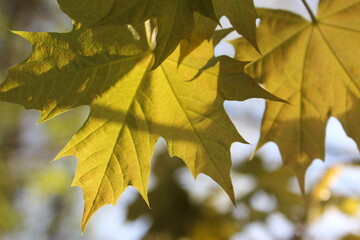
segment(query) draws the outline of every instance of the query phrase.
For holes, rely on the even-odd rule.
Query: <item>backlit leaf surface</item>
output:
[[[243,38],[233,42],[237,49],[237,59],[252,61],[246,68],[247,73],[262,83],[271,92],[288,101],[292,105],[267,102],[258,149],[269,141],[274,141],[279,147],[285,165],[290,166],[296,173],[302,186],[306,169],[310,165],[312,160],[318,158],[323,159],[325,149],[324,144],[326,124],[330,116],[338,118],[347,134],[354,139],[359,147],[360,141],[360,127],[359,123],[360,115],[360,19],[360,0],[343,1],[320,0],[317,23],[309,22],[299,16],[288,12],[277,10],[258,10],[262,20],[258,30],[259,44],[263,56],[259,55]]]
[[[33,43],[34,51],[28,60],[10,69],[7,79],[0,87],[0,100],[18,103],[28,108],[37,109],[41,111],[43,121],[81,105],[89,105],[91,109],[90,114],[86,122],[59,154],[57,158],[74,154],[78,159],[78,165],[73,185],[82,187],[85,201],[85,206],[82,225],[83,229],[95,211],[102,206],[109,203],[115,204],[122,192],[129,186],[135,187],[147,202],[147,188],[150,171],[150,162],[154,149],[154,145],[161,135],[167,142],[170,155],[181,157],[195,177],[202,172],[211,177],[226,191],[230,198],[234,201],[233,189],[230,177],[231,162],[229,148],[234,141],[244,142],[225,112],[223,106],[224,100],[244,100],[251,97],[260,97],[278,100],[241,72],[246,64],[226,57],[219,58],[209,67],[202,69],[213,56],[213,43],[205,41],[178,65],[179,50],[169,57],[154,71],[150,71],[155,55],[148,47],[144,31],[140,28],[136,31],[126,26],[102,26],[100,27],[75,29],[69,33],[17,33]]]

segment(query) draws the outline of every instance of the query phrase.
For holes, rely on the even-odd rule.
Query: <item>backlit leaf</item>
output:
[[[141,41],[135,41],[131,31],[124,27],[111,27],[95,28],[97,29],[76,30],[69,33],[39,33],[17,32],[17,34],[28,40],[34,46],[34,51],[28,60],[14,68],[10,68],[6,83],[1,86],[1,94],[0,99],[22,104],[26,103],[25,107],[31,109],[38,109],[42,112],[41,121],[46,120],[63,112],[81,105],[88,104],[98,95],[107,90],[129,71],[141,59],[146,55],[147,45]],[[108,75],[104,80],[104,74]]]
[[[224,99],[244,100],[252,96],[277,99],[243,74],[244,63],[226,58],[217,58],[213,65],[203,69],[209,59],[213,58],[213,42],[205,41],[178,65],[179,50],[169,57],[154,71],[150,71],[155,56],[149,48],[142,28],[136,30],[125,26],[105,26],[101,27],[75,29],[69,33],[18,33],[31,42],[34,47],[32,55],[23,63],[10,69],[7,79],[0,87],[0,100],[18,103],[28,108],[40,109],[42,115],[41,120],[46,120],[61,113],[81,105],[89,105],[91,109],[90,114],[86,122],[59,154],[57,158],[74,154],[78,159],[78,165],[73,185],[83,187],[85,206],[82,225],[83,229],[95,211],[102,206],[109,203],[115,204],[122,192],[129,186],[135,187],[147,202],[147,187],[150,171],[150,162],[156,142],[161,135],[167,142],[170,155],[180,157],[186,164],[194,176],[203,173],[214,179],[234,201],[233,189],[230,177],[230,145],[236,141],[245,142],[236,130],[223,108]],[[231,89],[226,87],[225,81],[231,82]]]
[[[318,19],[316,23],[309,22],[299,16],[288,12],[277,10],[258,10],[261,17],[261,23],[258,30],[259,44],[263,57],[256,53],[244,39],[233,42],[237,49],[237,58],[246,61],[254,61],[246,67],[246,72],[263,84],[271,92],[288,101],[291,105],[267,102],[264,118],[262,123],[261,136],[257,149],[270,141],[274,141],[279,147],[285,165],[290,166],[296,173],[302,186],[306,169],[310,164],[312,160],[318,158],[323,159],[325,150],[324,144],[326,124],[330,116],[338,118],[347,134],[354,139],[359,147],[360,141],[360,127],[359,123],[360,115],[360,64],[360,22],[358,17],[360,13],[360,0],[342,1],[320,0]]]

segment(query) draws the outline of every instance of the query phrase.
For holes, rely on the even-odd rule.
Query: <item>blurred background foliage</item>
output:
[[[86,231],[84,239],[109,240],[113,239],[126,240],[144,239],[149,240],[178,240],[277,239],[360,239],[360,205],[359,177],[358,159],[329,165],[317,180],[309,184],[306,196],[301,196],[293,174],[289,169],[281,168],[262,155],[257,156],[250,162],[246,156],[240,159],[234,159],[233,176],[237,200],[235,208],[223,191],[208,178],[195,182],[184,167],[180,159],[169,157],[164,146],[160,144],[154,156],[149,196],[151,207],[151,211],[146,205],[139,195],[133,192],[120,203],[123,207],[112,207],[110,211],[96,213],[103,217],[95,217]],[[62,115],[43,124],[35,124],[40,115],[34,111],[26,111],[14,104],[0,103],[0,240],[44,240],[83,239],[80,234],[80,222],[82,211],[82,200],[81,191],[70,187],[76,164],[75,158],[66,158],[53,163],[49,162],[84,121],[88,112],[86,106]],[[16,63],[23,61],[31,51],[30,45],[24,40],[11,33],[8,29],[27,31],[56,31],[63,32],[71,29],[71,21],[59,10],[55,0],[1,0],[0,8],[0,83],[4,80],[7,68]],[[252,114],[246,114],[233,121],[241,121],[245,128],[251,128],[251,122],[260,120]],[[333,235],[329,238],[324,238],[328,232]],[[339,221],[346,225],[351,227],[341,227]],[[132,222],[142,223],[131,226]]]

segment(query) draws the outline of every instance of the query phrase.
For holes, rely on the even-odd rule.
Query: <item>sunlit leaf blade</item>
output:
[[[326,123],[331,115],[338,118],[342,124],[347,134],[360,144],[360,127],[358,123],[360,116],[359,106],[360,88],[360,70],[359,66],[360,46],[360,23],[357,19],[360,13],[360,1],[341,1],[321,0],[319,7],[318,23],[313,24],[296,15],[288,12],[276,10],[258,10],[262,20],[258,30],[259,44],[263,57],[256,53],[243,38],[233,42],[237,49],[237,58],[247,61],[254,60],[246,67],[246,72],[263,84],[271,92],[291,103],[291,105],[267,102],[261,132],[261,136],[257,149],[270,141],[274,141],[279,147],[285,165],[289,166],[296,172],[302,188],[306,169],[314,158],[324,159],[324,144]]]
[[[147,187],[150,170],[150,161],[158,135],[152,133],[150,126],[154,112],[145,106],[152,103],[144,93],[147,85],[146,72],[151,65],[151,55],[149,57],[137,63],[136,67],[120,80],[111,88],[90,104],[91,110],[88,120],[59,154],[57,158],[69,155],[75,155],[78,159],[78,165],[73,185],[82,187],[83,191],[85,204],[82,226],[83,230],[93,214],[97,209],[106,204],[115,204],[121,193],[129,186],[136,187],[147,203]]]
[[[180,50],[177,50],[154,71],[150,71],[155,56],[148,48],[143,28],[133,29],[126,26],[103,26],[99,27],[74,29],[71,33],[18,33],[33,44],[34,50],[30,57],[24,62],[10,69],[7,79],[0,87],[0,100],[18,103],[28,108],[41,110],[43,121],[81,105],[89,105],[91,110],[88,119],[84,125],[72,138],[56,158],[74,154],[78,159],[78,165],[73,185],[82,187],[85,203],[82,225],[83,230],[95,211],[105,204],[114,204],[123,191],[129,186],[135,187],[147,202],[147,187],[150,171],[150,162],[156,141],[161,135],[167,142],[170,155],[182,158],[194,176],[203,173],[214,179],[234,201],[233,189],[230,177],[230,145],[236,141],[245,142],[236,130],[223,108],[223,103],[227,98],[245,100],[253,95],[239,91],[239,96],[228,96],[224,88],[225,82],[232,78],[231,89],[247,88],[257,97],[273,97],[249,78],[245,78],[242,72],[244,64],[235,60],[229,61],[220,60],[203,70],[209,59],[213,58],[213,41],[205,41],[183,60],[181,64],[178,63]]]
[[[214,5],[215,11],[218,17],[225,16],[227,17],[236,31],[244,37],[257,49],[258,49],[256,34],[256,19],[258,18],[253,1],[254,0],[214,0]]]
[[[27,61],[9,69],[7,80],[0,88],[0,100],[4,100],[22,104],[29,109],[39,109],[42,113],[41,122],[63,112],[81,105],[88,104],[96,97],[109,88],[129,71],[144,55],[147,48],[146,42],[135,40],[131,31],[124,26],[120,27],[109,27],[81,30],[75,30],[69,33],[39,33],[15,32],[26,39],[33,45],[34,51]]]

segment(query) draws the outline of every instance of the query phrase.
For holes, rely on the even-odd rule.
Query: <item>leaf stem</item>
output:
[[[305,6],[310,16],[313,23],[317,23],[317,20],[314,14],[306,0],[301,0]]]

